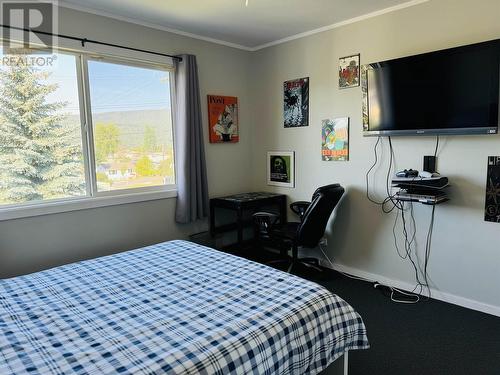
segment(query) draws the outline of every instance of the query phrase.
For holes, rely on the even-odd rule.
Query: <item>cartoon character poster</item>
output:
[[[485,212],[485,221],[494,222],[500,223],[500,156],[488,156],[488,163],[487,178],[486,187]]]
[[[337,118],[332,120],[328,119],[322,121],[322,160],[327,161],[347,161],[349,158],[349,120],[348,116],[343,118]]]
[[[309,77],[297,79],[284,82],[284,128],[308,126],[309,124]]]
[[[355,87],[359,86],[360,82],[360,56],[358,53],[357,55],[347,56],[339,59],[339,88],[344,88]]]
[[[209,120],[209,139],[210,143],[235,143],[239,141],[238,116],[238,108],[237,97],[212,95],[207,95]]]

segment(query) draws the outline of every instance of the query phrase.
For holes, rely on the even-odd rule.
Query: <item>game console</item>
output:
[[[409,169],[410,170],[405,169],[405,170],[397,172],[395,177],[404,178],[418,177],[419,173],[417,170]]]
[[[437,176],[426,178],[417,176],[415,177],[397,177],[392,179],[392,186],[401,188],[414,190],[417,189],[442,189],[448,186],[449,182],[447,177],[441,176]]]
[[[398,192],[397,191],[396,196],[398,200],[412,202],[418,202],[426,204],[437,204],[448,200],[446,193],[442,190],[427,190],[429,191],[421,190],[414,191],[408,190],[402,190]]]

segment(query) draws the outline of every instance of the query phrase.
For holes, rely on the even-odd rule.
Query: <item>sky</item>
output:
[[[149,69],[99,61],[89,61],[88,66],[91,101],[91,106],[93,114],[107,112],[158,109],[170,109],[170,89],[168,77],[168,72],[154,69]],[[53,67],[47,67],[42,69],[51,73],[48,82],[57,84],[59,88],[48,97],[48,102],[67,102],[65,111],[75,115],[79,113],[78,85],[77,80],[77,61],[75,55],[57,54],[57,60]]]
[[[95,61],[89,61],[89,74],[92,112],[97,113],[115,111],[119,111],[153,109],[168,109],[170,95],[169,88],[168,73],[164,71],[148,69]]]

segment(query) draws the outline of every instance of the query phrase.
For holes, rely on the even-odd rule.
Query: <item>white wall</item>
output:
[[[356,273],[369,273],[380,279],[389,279],[397,283],[414,283],[414,275],[409,262],[400,259],[394,249],[392,230],[394,215],[383,215],[379,208],[368,202],[365,196],[365,174],[373,160],[373,148],[376,138],[362,138],[361,88],[338,90],[337,73],[339,56],[361,53],[362,64],[492,39],[500,38],[500,0],[432,0],[425,3],[266,49],[253,54],[250,76],[253,120],[253,179],[255,188],[286,193],[293,200],[309,198],[315,188],[323,184],[339,182],[349,190],[338,212],[336,220],[330,223],[328,251],[337,264],[355,269]],[[444,293],[443,298],[450,298],[463,304],[488,311],[500,314],[499,272],[500,256],[500,225],[483,222],[487,156],[500,154],[500,136],[456,136],[442,138],[437,169],[452,180],[451,201],[437,207],[435,227],[429,270],[434,288]],[[283,129],[282,81],[310,76],[310,127]],[[350,116],[350,162],[321,162],[321,120],[337,116]],[[268,150],[296,150],[296,189],[266,187],[265,179],[265,155]],[[396,170],[407,168],[421,169],[423,155],[433,155],[435,138],[406,137],[393,139],[397,159]],[[417,239],[418,251],[422,256],[431,211],[430,207],[417,205],[415,211],[418,233]],[[376,180],[373,184],[382,198],[388,151],[384,140],[383,165],[376,172]]]
[[[242,51],[116,20],[60,8],[60,33],[83,37],[171,54],[189,53],[197,55],[201,91],[210,196],[215,196],[247,190],[251,182],[250,167],[251,125],[249,118],[247,75],[249,52]],[[8,277],[82,259],[94,257],[176,238],[185,238],[190,234],[207,228],[206,221],[192,225],[177,225],[174,221],[175,198],[155,201],[14,220],[0,222],[0,277]],[[238,96],[240,103],[240,121],[241,141],[236,144],[209,144],[207,132],[206,93]]]

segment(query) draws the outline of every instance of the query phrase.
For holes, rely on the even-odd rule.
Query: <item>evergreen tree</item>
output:
[[[71,128],[61,126],[65,116],[60,111],[65,107],[66,103],[47,103],[47,96],[57,89],[57,85],[47,83],[48,73],[26,65],[7,67],[0,72],[0,200],[10,203],[80,195],[84,193],[84,183],[81,158],[81,147]]]

